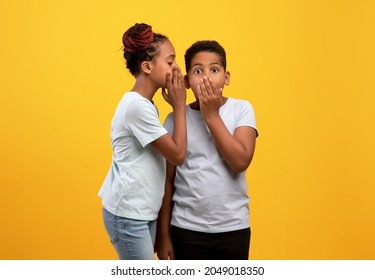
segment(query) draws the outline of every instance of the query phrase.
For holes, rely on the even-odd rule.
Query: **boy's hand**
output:
[[[162,89],[162,93],[163,97],[174,109],[179,106],[185,106],[186,102],[186,91],[184,79],[180,69],[178,66],[174,65],[172,69],[172,73],[168,73],[167,76],[167,87],[168,93],[165,88]]]
[[[157,242],[157,247],[156,249],[159,260],[169,260],[167,259],[173,260],[175,259],[173,247],[171,239],[168,237],[163,240],[159,240],[158,244]]]
[[[222,97],[222,88],[218,90],[214,86],[212,82],[211,78],[204,76],[201,81],[197,88],[198,97],[200,106],[201,113],[205,120],[210,117],[219,116],[219,109],[221,105]]]

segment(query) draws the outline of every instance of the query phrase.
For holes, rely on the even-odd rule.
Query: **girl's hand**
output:
[[[205,120],[210,117],[215,116],[219,116],[219,109],[221,105],[222,99],[222,89],[216,89],[213,84],[211,78],[204,76],[201,81],[198,85],[197,90],[199,102],[201,113]]]
[[[167,74],[167,87],[168,93],[165,88],[162,89],[162,93],[163,97],[166,101],[168,103],[175,109],[177,107],[181,106],[185,106],[186,102],[186,91],[184,79],[180,69],[177,65],[173,65],[172,72]]]

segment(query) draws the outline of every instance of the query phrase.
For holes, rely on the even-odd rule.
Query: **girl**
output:
[[[155,240],[156,222],[164,193],[164,189],[166,166],[165,159],[175,165],[180,165],[184,160],[187,146],[185,114],[186,91],[182,74],[175,61],[175,51],[171,43],[165,35],[153,33],[151,25],[141,23],[133,26],[126,31],[123,36],[124,55],[126,66],[135,78],[135,83],[132,89],[124,95],[115,112],[111,126],[111,142],[113,150],[112,164],[99,193],[102,199],[104,223],[112,244],[117,252],[119,259],[137,260],[142,259],[154,259],[154,250],[153,245]],[[175,130],[171,137],[160,123],[157,110],[152,100],[158,88],[162,88],[162,94],[164,98],[173,108]]]

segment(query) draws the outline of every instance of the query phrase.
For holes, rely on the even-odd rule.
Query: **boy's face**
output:
[[[191,62],[191,66],[187,74],[186,80],[186,84],[187,88],[191,87],[197,100],[197,87],[201,80],[204,76],[212,78],[213,86],[218,90],[225,87],[223,85],[229,85],[230,77],[230,73],[224,70],[224,68],[221,63],[221,59],[219,55],[212,52],[207,52],[205,51],[197,53],[192,59]]]

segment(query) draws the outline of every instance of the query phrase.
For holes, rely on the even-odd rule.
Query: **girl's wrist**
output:
[[[185,111],[186,109],[186,107],[184,103],[182,104],[176,104],[172,105],[173,109],[173,111]]]

